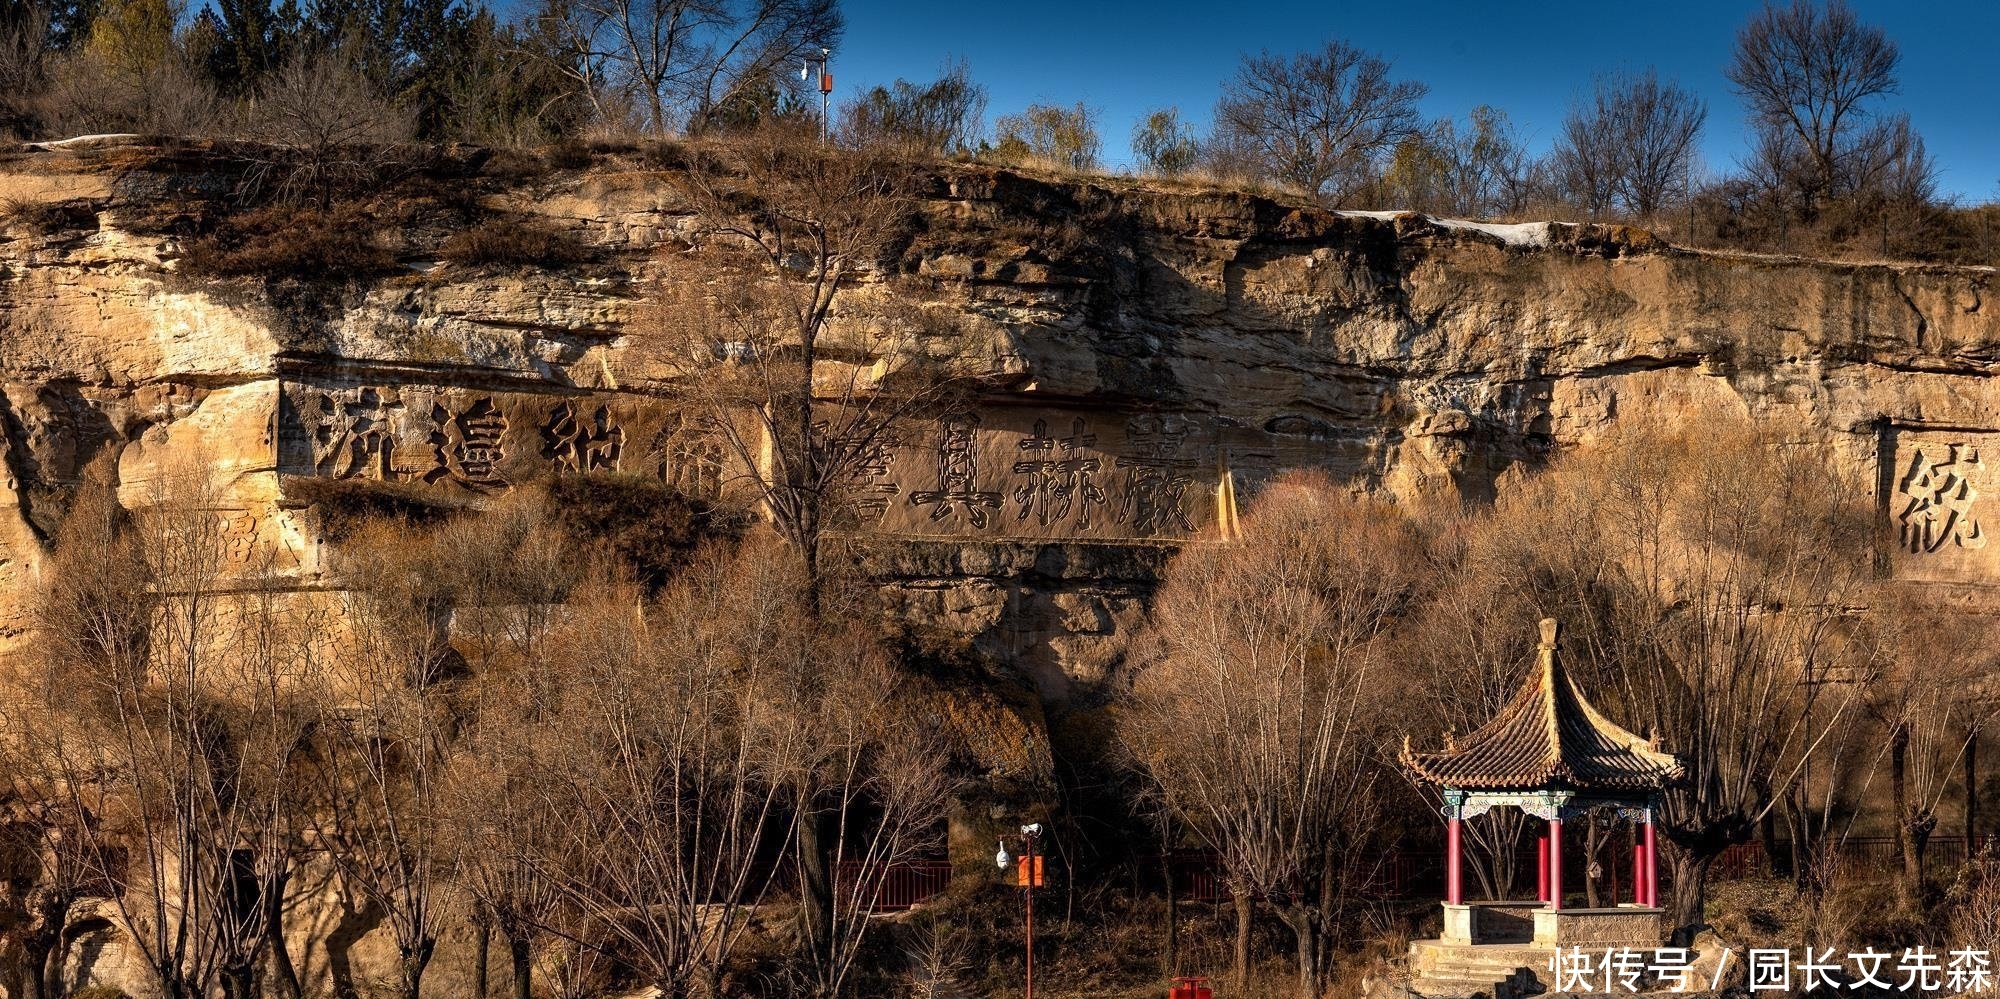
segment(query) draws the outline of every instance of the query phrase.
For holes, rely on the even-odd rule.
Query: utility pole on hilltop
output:
[[[820,121],[821,138],[823,142],[829,137],[829,104],[830,94],[833,88],[833,79],[829,69],[830,49],[822,47],[817,58],[809,58],[802,62],[801,71],[801,80],[808,80],[812,79],[812,71],[817,68],[818,84],[822,102]]]

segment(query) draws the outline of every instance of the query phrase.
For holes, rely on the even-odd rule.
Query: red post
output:
[[[1648,905],[1644,863],[1645,853],[1644,843],[1634,843],[1633,848],[1632,866],[1633,877],[1634,901],[1636,905],[1643,906]]]
[[[1457,905],[1462,904],[1461,845],[1461,821],[1455,808],[1452,813],[1447,826],[1446,904]]]
[[[1025,979],[1025,999],[1032,999],[1033,993],[1033,894],[1036,878],[1034,846],[1034,836],[1025,836],[1027,875],[1024,881],[1025,911],[1026,968]]]
[[[1549,901],[1549,838],[1545,835],[1538,838],[1537,843],[1537,884],[1538,900],[1544,902]]]
[[[1562,908],[1563,887],[1562,882],[1562,851],[1561,834],[1562,822],[1560,818],[1553,818],[1548,821],[1549,829],[1548,840],[1549,846],[1548,857],[1549,879],[1549,902],[1552,909],[1558,910]]]
[[[1659,903],[1657,887],[1657,843],[1652,812],[1649,808],[1644,827],[1644,839],[1645,865],[1644,880],[1646,895],[1646,904],[1650,907],[1658,907]]]

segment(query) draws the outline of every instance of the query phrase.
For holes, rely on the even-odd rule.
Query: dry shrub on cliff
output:
[[[353,205],[341,205],[328,212],[279,204],[226,216],[212,233],[189,242],[176,271],[191,278],[250,277],[268,279],[334,280],[375,277],[401,269],[395,255],[380,242],[377,222],[368,211]]]
[[[656,588],[685,564],[702,543],[736,537],[745,526],[740,516],[689,497],[653,479],[636,476],[561,476],[548,482],[547,491],[557,518],[566,530],[581,542],[605,544],[648,588]]]
[[[303,477],[286,484],[287,497],[304,502],[318,518],[320,538],[330,542],[344,542],[372,522],[390,521],[417,526],[435,525],[468,507],[465,503],[441,498],[438,490],[422,486],[360,478]]]
[[[596,255],[573,234],[550,229],[544,225],[522,219],[496,219],[455,234],[446,240],[439,252],[441,259],[464,266],[528,266],[554,269],[591,261]]]
[[[99,224],[97,210],[90,202],[79,200],[57,201],[32,201],[7,199],[0,201],[0,219],[10,224],[35,235],[46,236],[75,231],[95,231]]]

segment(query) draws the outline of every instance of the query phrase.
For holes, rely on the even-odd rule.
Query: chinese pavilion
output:
[[[1558,649],[1559,626],[1554,619],[1542,620],[1538,664],[1517,694],[1484,726],[1437,752],[1412,752],[1406,736],[1401,761],[1419,780],[1441,790],[1447,827],[1445,923],[1443,939],[1416,944],[1418,971],[1457,963],[1462,970],[1483,945],[1560,945],[1657,947],[1661,936],[1661,911],[1657,906],[1655,814],[1660,791],[1683,775],[1680,760],[1601,715],[1585,698],[1563,669]],[[1518,808],[1548,823],[1540,854],[1537,902],[1499,901],[1467,905],[1463,899],[1461,822],[1503,805]],[[1615,808],[1623,818],[1642,824],[1634,851],[1633,902],[1603,909],[1563,909],[1562,822],[1604,808]]]

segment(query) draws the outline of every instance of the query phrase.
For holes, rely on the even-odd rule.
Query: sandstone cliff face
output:
[[[954,628],[1012,667],[1052,706],[1087,705],[1117,673],[1127,637],[1172,545],[1229,518],[1231,504],[1287,468],[1319,468],[1390,497],[1490,499],[1555,451],[1639,425],[1706,427],[1760,420],[1868,476],[1894,547],[1881,558],[1889,575],[1963,595],[2000,582],[2000,547],[1984,543],[2000,514],[1981,455],[2000,432],[2000,320],[1988,302],[1991,270],[1833,263],[1679,251],[1636,231],[1568,226],[1463,227],[1410,215],[1329,213],[1242,195],[1145,192],[1129,182],[1061,184],[983,168],[940,168],[895,281],[878,273],[849,293],[840,321],[862,323],[911,289],[950,308],[953,328],[1010,388],[893,446],[871,468],[864,531],[901,540],[881,554],[896,601],[912,615]],[[721,489],[723,453],[679,403],[645,336],[644,303],[687,216],[662,174],[615,162],[516,181],[482,178],[483,209],[538,220],[594,249],[596,261],[568,268],[477,268],[438,262],[442,228],[385,229],[404,271],[364,281],[195,280],[183,274],[176,214],[227,194],[234,168],[219,154],[139,148],[17,152],[0,159],[0,202],[66,205],[69,224],[7,224],[0,247],[0,383],[8,507],[0,520],[0,628],[15,636],[44,545],[80,482],[115,483],[125,504],[152,503],[188,465],[206,466],[244,557],[270,543],[304,580],[322,572],[323,543],[286,488],[300,476],[384,478],[480,497],[544,476],[603,469],[657,476],[697,494]]]

